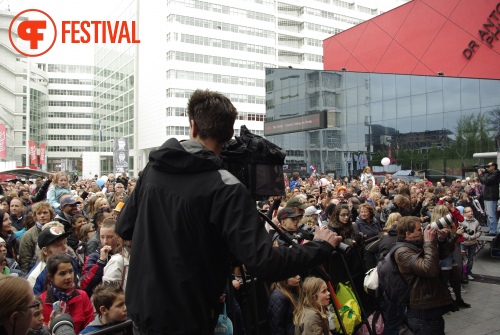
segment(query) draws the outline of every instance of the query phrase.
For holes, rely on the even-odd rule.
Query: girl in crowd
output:
[[[43,308],[43,303],[40,297],[39,296],[35,296],[35,301],[39,304],[38,307],[34,308],[33,313],[33,317],[31,325],[29,330],[28,331],[28,335],[50,335],[50,332],[48,328],[44,325]]]
[[[282,281],[271,284],[271,293],[268,304],[268,313],[271,329],[273,335],[294,335],[295,331],[295,327],[293,323],[293,313],[297,306],[299,297],[300,283],[300,276],[298,275]]]
[[[336,233],[343,238],[342,242],[352,246],[353,244],[353,239],[355,234],[354,230],[353,225],[350,218],[350,211],[348,206],[344,204],[340,204],[336,206],[331,219],[328,225],[329,229]]]
[[[6,244],[5,246],[7,250],[7,257],[12,259],[17,260],[17,257],[19,249],[19,242],[16,238],[15,234],[13,232],[12,221],[11,223],[10,217],[8,213],[0,209],[0,217],[2,221],[0,228],[0,237],[4,240]]]
[[[4,276],[0,276],[0,333],[7,335],[26,335],[31,326],[33,315],[33,309],[37,308],[41,305],[35,301],[32,289],[26,280],[20,277]]]
[[[372,187],[375,186],[375,179],[371,172],[371,168],[368,166],[366,166],[363,170],[360,179],[361,184],[366,188],[368,187],[368,180],[370,180],[372,181],[371,185]]]
[[[458,242],[465,230],[461,227],[457,228],[459,221],[465,220],[458,210],[454,208],[450,198],[445,198],[443,202],[446,205],[437,205],[433,210],[431,220],[431,224],[444,217],[449,214],[452,214],[454,222],[443,230],[439,231],[440,235],[445,234],[446,234],[447,243],[440,247],[440,264],[441,270],[447,282],[449,281],[456,297],[455,301],[458,307],[471,308],[470,304],[464,302],[461,295],[462,291],[461,282],[461,264],[462,266],[461,252],[457,247]],[[443,238],[439,236],[442,240]]]
[[[319,278],[313,277],[308,277],[304,282],[302,288],[302,294],[294,314],[294,322],[296,329],[295,334],[302,334],[306,335],[310,334],[325,335],[329,335],[330,333],[326,310],[330,302],[330,295],[325,281]]]
[[[67,194],[71,195],[71,190],[68,184],[68,176],[62,171],[55,174],[52,184],[49,188],[47,195],[47,200],[57,214],[61,214],[59,199],[63,194]]]
[[[64,254],[57,254],[50,257],[47,261],[47,285],[46,290],[40,296],[43,302],[43,310],[44,320],[47,325],[50,321],[50,316],[53,311],[53,303],[59,301],[59,312],[71,315],[74,321],[75,334],[79,334],[93,319],[94,312],[92,304],[85,291],[76,289],[74,280],[73,265],[70,257]]]
[[[131,245],[131,241],[123,241],[120,237],[117,246],[117,250],[115,254],[110,258],[108,262],[104,268],[102,280],[104,282],[112,282],[120,284],[120,287],[125,291],[127,282],[130,257]]]

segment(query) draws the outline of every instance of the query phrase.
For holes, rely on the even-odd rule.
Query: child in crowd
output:
[[[47,259],[46,272],[47,284],[44,291],[40,296],[43,302],[43,312],[45,325],[50,322],[50,317],[53,311],[53,306],[54,302],[59,302],[58,312],[70,314],[74,321],[74,330],[77,335],[93,320],[94,312],[91,301],[85,291],[76,289],[74,278],[74,271],[71,258],[65,254],[56,254]]]
[[[101,283],[94,290],[92,298],[95,309],[97,313],[93,321],[84,329],[79,334],[84,334],[104,329],[106,328],[120,323],[126,321],[127,317],[127,312],[125,302],[125,297],[124,292],[118,283]]]
[[[35,296],[35,301],[39,303],[39,306],[35,309],[33,311],[33,316],[31,324],[31,328],[28,331],[27,335],[50,335],[50,332],[48,328],[44,324],[43,307],[43,303],[40,297],[39,296]]]
[[[309,334],[328,335],[330,334],[328,318],[327,319],[326,309],[330,302],[330,294],[325,281],[316,277],[307,277],[302,286],[302,294],[297,308],[294,313],[295,334],[299,335],[302,334],[306,335]]]
[[[271,284],[271,293],[268,304],[268,315],[272,333],[274,335],[294,335],[295,329],[293,322],[293,313],[297,306],[299,297],[300,283],[300,276],[298,275],[282,281]]]
[[[478,241],[477,240],[480,236],[482,232],[481,231],[479,223],[474,217],[473,209],[470,207],[465,207],[463,211],[464,221],[460,224],[466,227],[463,234],[464,240],[461,244],[462,253],[467,255],[467,263],[466,267],[468,280],[474,280],[472,273],[473,262],[476,251]]]
[[[71,197],[71,190],[68,184],[68,176],[62,171],[55,174],[53,181],[47,193],[47,200],[57,214],[61,214],[59,199],[63,194],[69,194]]]

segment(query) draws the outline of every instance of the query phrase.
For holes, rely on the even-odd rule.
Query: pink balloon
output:
[[[388,157],[384,157],[381,161],[381,164],[384,166],[386,166],[390,164],[390,159]]]

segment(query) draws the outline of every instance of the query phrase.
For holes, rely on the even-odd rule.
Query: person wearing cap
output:
[[[304,214],[304,210],[308,207],[306,203],[302,201],[300,197],[296,196],[289,199],[286,204],[286,208],[291,208],[295,213],[301,215],[299,216],[303,216]]]
[[[62,224],[56,221],[51,221],[43,226],[38,238],[38,243],[40,260],[31,270],[27,277],[28,281],[33,288],[34,293],[37,295],[41,294],[44,290],[45,286],[46,272],[46,260],[51,256],[57,254],[68,254],[67,237],[71,234],[64,231]],[[75,260],[72,257],[75,279],[77,279],[78,268]]]
[[[53,220],[55,216],[55,213],[50,204],[45,201],[35,203],[32,207],[33,214],[35,217],[35,225],[26,232],[21,238],[19,252],[19,264],[23,273],[28,273],[37,262],[36,255],[36,247],[39,235],[42,229],[43,225]]]
[[[321,226],[321,224],[319,221],[319,214],[322,212],[314,206],[310,206],[306,208],[304,212],[304,216],[302,221],[310,221],[310,224],[314,226]]]
[[[277,218],[280,227],[282,231],[290,237],[297,232],[298,225],[301,218],[302,218],[302,214],[297,213],[291,208],[285,207],[278,213]],[[273,242],[277,243],[277,246],[282,247],[290,247],[290,245],[282,238],[278,232],[275,232],[273,238]]]
[[[77,204],[80,204],[81,202],[75,200],[69,195],[65,194],[59,199],[60,203],[61,214],[57,214],[54,220],[59,222],[63,224],[66,232],[70,232],[73,228],[72,226],[73,216],[78,213],[78,209]],[[78,241],[75,242],[78,244]]]

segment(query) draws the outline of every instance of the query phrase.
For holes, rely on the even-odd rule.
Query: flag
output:
[[[316,170],[316,168],[312,165],[311,164],[310,168],[314,173]]]
[[[6,129],[4,125],[0,125],[0,158],[6,159],[7,155],[6,154],[7,147],[6,146]]]
[[[41,142],[40,147],[39,164],[44,165],[42,164],[46,164],[46,144]]]
[[[30,164],[33,165],[37,165],[38,163],[38,159],[36,149],[36,143],[33,141],[28,141],[29,148]]]
[[[99,141],[102,142],[102,125],[101,118],[99,118]]]

